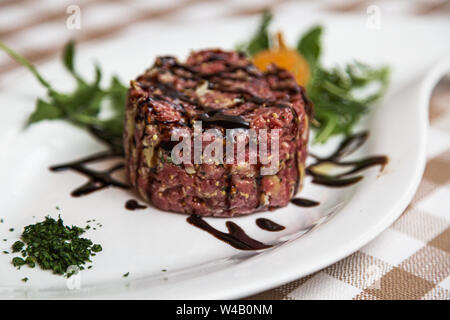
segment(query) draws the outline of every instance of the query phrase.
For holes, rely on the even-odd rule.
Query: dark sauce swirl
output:
[[[87,164],[103,160],[113,159],[114,158],[123,157],[122,152],[110,151],[104,151],[76,161],[50,167],[50,171],[59,171],[72,170],[81,174],[89,178],[88,182],[77,188],[71,192],[71,196],[78,197],[83,196],[102,189],[112,186],[124,189],[129,189],[128,185],[117,180],[112,177],[113,173],[125,167],[123,163],[117,164],[104,171],[91,169],[86,166]]]
[[[257,226],[264,230],[272,232],[276,232],[281,231],[285,229],[285,227],[279,224],[278,224],[271,220],[264,218],[258,218],[256,221]]]
[[[363,176],[346,177],[359,172],[370,167],[378,165],[381,167],[380,171],[382,171],[388,162],[388,158],[383,155],[372,156],[357,160],[351,161],[341,161],[342,158],[353,153],[354,152],[365,143],[369,135],[367,131],[365,131],[348,137],[341,143],[335,152],[328,157],[323,158],[310,154],[316,161],[306,168],[306,173],[313,178],[312,182],[314,183],[331,187],[344,187],[352,185],[362,180]],[[352,168],[340,174],[332,175],[327,175],[316,172],[314,168],[319,165],[325,163],[329,163],[333,165],[342,167],[347,166]]]
[[[250,237],[245,233],[243,229],[236,224],[230,221],[226,221],[226,226],[228,230],[228,233],[222,232],[216,229],[209,224],[201,217],[197,215],[193,214],[187,218],[187,222],[209,233],[220,240],[225,242],[237,249],[244,250],[258,250],[270,248],[271,246],[258,241]]]
[[[145,209],[148,207],[146,206],[141,204],[137,201],[133,199],[129,199],[125,204],[125,208],[129,210]]]
[[[303,198],[294,198],[293,200],[292,198],[290,202],[298,206],[305,207],[314,207],[319,205],[320,203],[317,201],[307,199]]]

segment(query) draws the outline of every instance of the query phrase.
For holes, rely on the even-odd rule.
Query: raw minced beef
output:
[[[153,66],[131,83],[127,104],[124,140],[127,175],[132,186],[139,192],[140,196],[162,210],[207,216],[231,217],[286,206],[302,185],[308,138],[308,124],[311,113],[311,107],[301,86],[297,85],[290,72],[273,66],[266,72],[260,71],[241,53],[231,51],[206,50],[191,53],[186,62],[182,63],[169,56],[157,58]],[[193,123],[202,119],[203,129],[216,128],[222,132],[229,128],[253,129],[257,132],[262,129],[280,129],[279,144],[279,171],[271,175],[261,175],[261,164],[226,164],[225,159],[220,163],[186,164],[175,165],[171,159],[170,152],[175,143],[171,141],[171,134],[178,129],[193,131]]]

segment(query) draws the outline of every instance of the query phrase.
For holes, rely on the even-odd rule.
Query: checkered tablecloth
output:
[[[450,80],[444,80],[435,90],[430,107],[430,124],[427,165],[422,182],[412,202],[399,219],[376,239],[357,252],[333,265],[313,274],[271,290],[247,298],[250,299],[450,299]],[[62,45],[70,38],[75,38],[79,43],[98,42],[106,38],[126,35],[126,30],[130,25],[157,20],[186,19],[215,19],[213,17],[257,14],[267,7],[283,6],[295,1],[289,0],[218,0],[214,1],[200,0],[40,0],[0,0],[0,39],[21,52],[36,64],[55,58],[60,52]],[[325,10],[339,12],[365,11],[368,5],[380,3],[391,12],[398,11],[430,17],[434,15],[450,15],[450,4],[449,0],[424,1],[377,0],[373,1],[359,0],[345,1],[328,0],[311,2],[300,1],[306,10]],[[20,66],[0,52],[0,87]],[[66,29],[67,17],[77,8],[81,8],[83,29],[79,30]]]

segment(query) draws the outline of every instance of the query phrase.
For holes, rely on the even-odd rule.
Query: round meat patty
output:
[[[304,89],[298,85],[290,72],[273,66],[266,72],[259,71],[244,54],[232,51],[205,50],[191,53],[186,62],[182,63],[169,56],[157,58],[153,66],[131,83],[127,100],[124,141],[127,174],[131,184],[145,200],[163,210],[205,216],[232,217],[285,206],[301,187],[304,174],[304,167],[307,153],[308,127],[312,106],[306,97]],[[172,148],[179,142],[171,141],[171,136],[178,131],[194,133],[194,126],[201,121],[203,132],[199,135],[205,139],[209,128],[226,136],[226,129],[243,134],[252,131],[258,134],[264,129],[270,131],[278,128],[279,136],[277,170],[269,175],[263,175],[261,169],[268,166],[261,163],[261,155],[257,156],[257,163],[248,163],[250,138],[245,139],[245,152],[231,149],[235,159],[227,162],[225,150],[220,160],[195,162],[193,150],[190,163],[177,163],[171,155]],[[270,137],[267,145],[268,159],[272,158]],[[238,162],[238,155],[244,155],[246,163]],[[203,141],[202,146],[206,147],[210,142]],[[184,150],[180,155],[190,157]],[[225,149],[226,138],[222,141]]]

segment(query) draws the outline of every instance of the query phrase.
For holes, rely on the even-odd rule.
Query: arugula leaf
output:
[[[74,66],[75,45],[75,44],[73,40],[72,40],[68,42],[64,48],[63,55],[63,61],[64,65],[70,72],[74,72],[75,71]]]
[[[249,55],[252,56],[259,52],[270,48],[270,37],[268,31],[268,27],[273,18],[272,14],[269,10],[265,10],[263,14],[260,24],[255,34],[248,43],[240,44],[237,49],[245,52]]]
[[[323,143],[327,141],[330,136],[341,134],[350,135],[354,126],[358,123],[362,115],[368,112],[370,105],[382,97],[387,89],[390,75],[389,68],[385,66],[378,68],[373,68],[365,64],[358,62],[346,64],[344,69],[338,67],[326,69],[319,64],[316,65],[310,81],[307,86],[307,93],[314,105],[314,121],[312,121],[312,128],[316,130],[314,142],[319,143]],[[373,90],[369,93],[363,92],[371,89]]]
[[[382,97],[388,86],[390,73],[388,67],[373,68],[360,62],[349,63],[343,68],[338,67],[327,69],[321,65],[320,59],[321,53],[321,36],[324,29],[320,26],[314,26],[301,37],[297,46],[298,52],[307,59],[312,75],[307,87],[307,93],[314,105],[314,119],[311,123],[316,132],[314,143],[325,143],[329,137],[339,134],[350,135],[354,126],[368,110],[369,105]],[[375,90],[371,93],[358,96],[356,92],[375,86]]]
[[[307,60],[310,67],[312,69],[318,64],[321,52],[321,45],[320,40],[323,30],[322,26],[317,25],[313,27],[304,34],[298,42],[297,49],[302,56]]]
[[[48,89],[46,98],[37,100],[36,108],[28,120],[28,125],[43,120],[63,119],[88,130],[93,135],[109,146],[117,151],[122,151],[122,139],[125,103],[128,88],[121,83],[115,75],[112,79],[109,87],[105,89],[100,88],[100,84],[102,77],[101,69],[97,64],[95,67],[95,79],[91,82],[86,81],[76,70],[75,65],[75,43],[71,41],[64,46],[62,60],[64,66],[73,77],[77,85],[74,91],[67,93],[62,93],[57,91],[40,75],[35,67],[25,58],[0,42],[0,48],[6,52],[14,59],[26,67],[33,73],[40,83]],[[109,103],[112,111],[112,117],[105,119],[101,118],[100,114],[104,106]]]
[[[40,75],[35,67],[24,57],[14,51],[8,47],[2,42],[0,40],[0,49],[4,51],[19,63],[26,67],[36,78],[43,86],[49,89],[51,89],[51,87],[49,83]]]
[[[113,76],[110,86],[108,90],[110,96],[109,96],[112,106],[113,109],[117,112],[124,112],[124,101],[126,100],[127,92],[128,88],[124,86],[116,76]]]
[[[59,108],[54,105],[42,100],[43,99],[38,99],[36,105],[36,107],[34,111],[30,116],[28,120],[29,124],[43,120],[45,120],[58,119],[62,117],[62,112]]]

